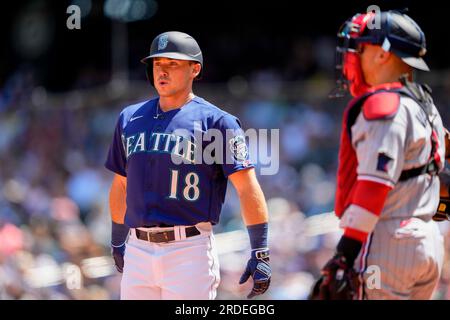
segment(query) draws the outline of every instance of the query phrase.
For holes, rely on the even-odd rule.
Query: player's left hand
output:
[[[271,279],[271,269],[269,263],[269,249],[267,248],[262,249],[252,250],[251,257],[248,262],[246,269],[242,275],[238,284],[242,284],[246,282],[251,275],[253,279],[254,284],[252,290],[247,297],[248,299],[252,298],[257,295],[260,295],[266,292],[269,287]]]

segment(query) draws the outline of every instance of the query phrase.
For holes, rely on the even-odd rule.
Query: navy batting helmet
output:
[[[168,31],[170,32],[165,32],[157,36],[152,42],[149,55],[141,60],[142,63],[146,64],[146,71],[148,80],[149,80],[153,86],[153,66],[152,59],[158,57],[162,57],[181,60],[185,60],[199,62],[202,68],[196,79],[200,79],[203,69],[203,58],[201,50],[196,40],[186,33],[175,31]]]

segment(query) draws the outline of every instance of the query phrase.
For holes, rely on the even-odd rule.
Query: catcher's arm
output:
[[[351,204],[345,211],[341,219],[340,227],[344,229],[344,233],[337,246],[335,255],[327,263],[322,269],[322,275],[313,288],[309,298],[312,300],[355,300],[359,284],[357,272],[353,268],[354,262],[358,255],[368,235],[374,229],[385,202],[388,193],[391,188],[383,184],[371,181],[358,180],[355,186],[354,196]]]

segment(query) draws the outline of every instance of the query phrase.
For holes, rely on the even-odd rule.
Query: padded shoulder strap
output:
[[[366,98],[362,108],[364,117],[368,120],[377,120],[393,118],[396,114],[399,108],[400,102],[400,96],[397,92],[385,91],[377,91],[372,94]]]

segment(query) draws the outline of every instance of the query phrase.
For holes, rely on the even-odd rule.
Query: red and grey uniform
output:
[[[445,151],[444,130],[440,116],[425,88],[414,84],[414,87],[406,87],[399,83],[391,83],[372,88],[365,94],[353,99],[346,108],[343,118],[338,170],[335,212],[341,219],[340,225],[344,230],[345,236],[361,241],[364,245],[354,266],[365,280],[360,292],[360,298],[377,299],[426,299],[430,297],[438,281],[443,263],[443,239],[435,222],[431,219],[438,206],[440,185],[437,173],[443,169]],[[430,100],[421,102],[421,98]]]

